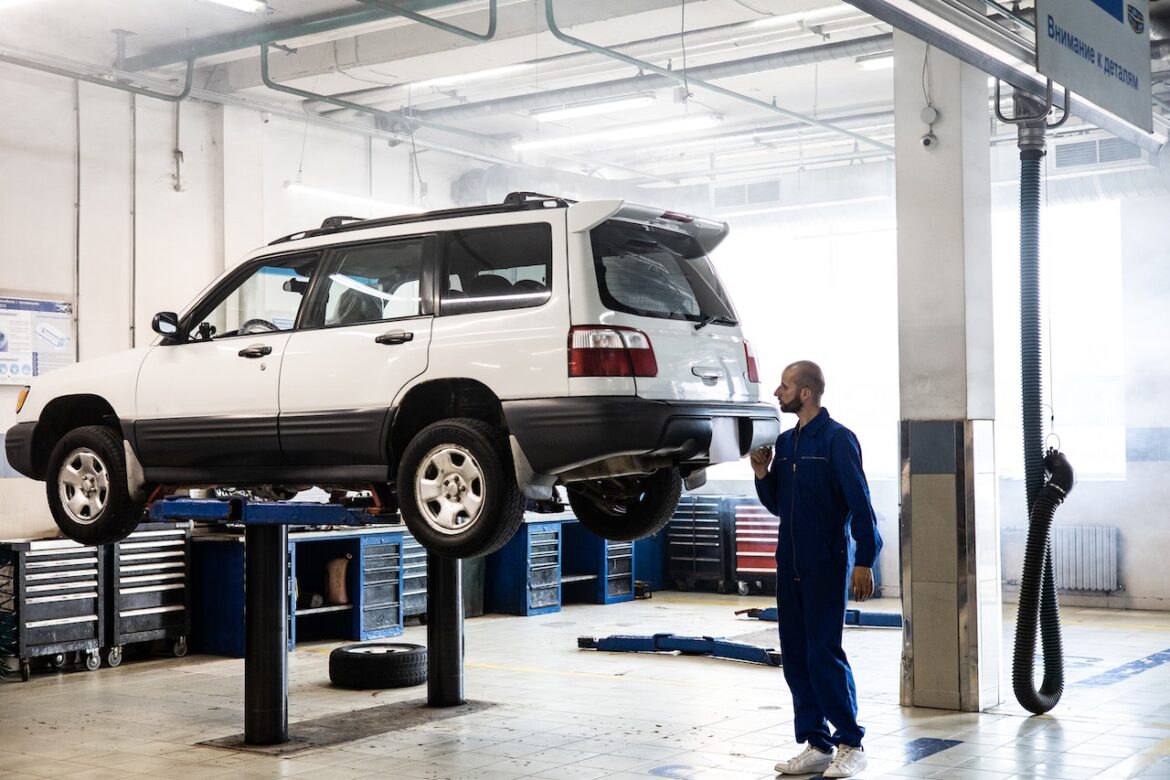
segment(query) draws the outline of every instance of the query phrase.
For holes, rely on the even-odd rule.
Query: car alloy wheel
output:
[[[69,454],[59,470],[57,479],[62,507],[73,521],[83,525],[89,525],[99,517],[105,508],[109,498],[110,483],[109,470],[99,454],[87,447],[80,447]]]

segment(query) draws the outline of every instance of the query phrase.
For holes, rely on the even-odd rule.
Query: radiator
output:
[[[1112,592],[1118,589],[1119,529],[1115,527],[1087,526],[1056,526],[1052,530],[1053,563],[1057,587],[1062,590]]]

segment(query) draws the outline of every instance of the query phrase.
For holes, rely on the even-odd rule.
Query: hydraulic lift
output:
[[[154,522],[184,521],[238,523],[245,525],[245,706],[244,741],[250,745],[274,745],[288,742],[288,625],[289,593],[288,526],[366,525],[384,521],[380,516],[334,504],[295,502],[251,502],[240,500],[167,499],[154,502],[149,513]],[[463,685],[463,613],[460,561],[428,553],[427,655],[428,659],[428,706],[447,707],[465,704]]]

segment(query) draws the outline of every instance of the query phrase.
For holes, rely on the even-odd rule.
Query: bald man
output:
[[[779,774],[822,774],[827,778],[850,778],[865,769],[867,761],[862,745],[864,730],[858,723],[855,681],[842,646],[843,621],[849,591],[861,601],[874,593],[872,567],[882,544],[863,471],[860,445],[852,432],[832,419],[820,403],[826,385],[820,367],[807,360],[788,365],[774,394],[783,412],[797,415],[797,427],[782,433],[774,446],[754,450],[750,456],[759,501],[781,520],[777,548],[777,597],[783,673],[793,696],[796,741],[808,745],[800,754],[775,766]],[[849,561],[849,535],[856,541],[855,561]]]

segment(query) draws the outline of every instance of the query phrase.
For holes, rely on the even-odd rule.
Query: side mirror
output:
[[[160,312],[155,315],[152,322],[152,329],[157,333],[166,337],[171,337],[176,335],[179,331],[179,322],[178,315],[173,312]]]

